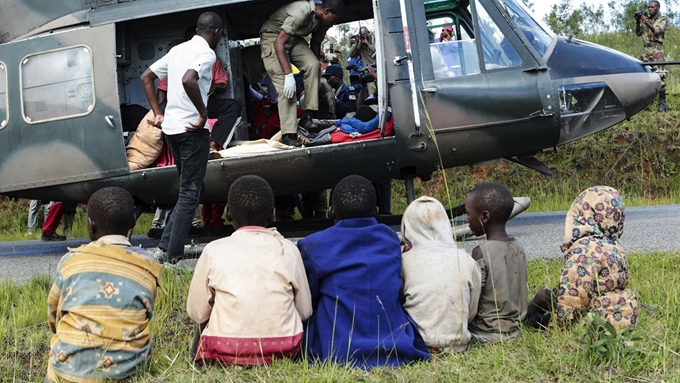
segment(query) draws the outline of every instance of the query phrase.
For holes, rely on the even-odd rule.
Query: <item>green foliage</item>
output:
[[[555,33],[566,36],[571,35],[585,39],[602,33],[619,32],[629,33],[635,29],[636,22],[634,16],[635,12],[640,10],[647,11],[647,2],[638,0],[610,1],[607,5],[608,14],[606,14],[602,5],[596,6],[583,3],[576,9],[570,0],[563,0],[559,3],[552,5],[549,14],[545,16],[544,20]],[[662,7],[662,14],[669,19],[671,26],[677,26],[677,13],[673,11],[678,5],[678,1],[666,1]]]
[[[573,36],[581,36],[583,32],[581,27],[584,17],[578,9],[572,9],[572,2],[568,0],[562,0],[560,3],[552,5],[550,13],[546,15],[545,20],[549,27],[556,33],[560,35]]]
[[[597,34],[605,32],[608,28],[608,24],[605,20],[605,14],[604,9],[602,5],[600,5],[596,8],[592,8],[585,4],[581,4],[577,11],[580,12],[582,19],[582,27],[585,33],[589,35]]]
[[[635,343],[642,341],[642,334],[639,330],[635,331],[625,328],[617,332],[613,325],[600,316],[591,313],[587,313],[586,324],[574,329],[574,334],[580,345],[580,349],[584,352],[581,361],[581,365],[585,368],[594,365],[607,365],[611,367],[619,367],[623,359],[629,359],[633,358],[635,354],[639,353],[640,349],[635,347]]]
[[[16,231],[16,234],[21,235],[26,231],[28,206],[30,201],[26,200],[13,200],[4,196],[0,196],[0,212],[2,212],[3,219],[0,220],[0,234],[5,234]]]
[[[0,222],[0,241],[38,240],[40,237],[44,214],[43,216],[42,206],[38,216],[38,227],[34,234],[30,236],[25,235],[27,228],[27,220],[28,216],[29,200],[23,199],[12,199],[0,195],[0,214],[3,218]],[[84,238],[88,237],[86,219],[86,215],[82,208],[78,208],[74,218],[73,227],[68,237]],[[149,214],[143,214],[139,219],[133,231],[133,234],[145,234],[148,230],[153,219],[153,213]],[[57,231],[61,233],[61,228]]]
[[[350,48],[350,38],[357,35],[359,31],[359,24],[355,23],[345,23],[334,26],[339,32],[341,36],[338,41],[340,48],[344,54],[346,59],[346,55],[349,54]]]
[[[623,32],[634,31],[636,23],[634,16],[635,12],[641,10],[646,12],[647,10],[646,2],[637,0],[635,1],[628,0],[623,2],[617,2],[611,1],[608,5],[612,13],[611,17],[613,22],[612,25],[614,31]]]
[[[633,332],[615,332],[595,317],[568,328],[556,328],[546,332],[523,329],[521,337],[505,343],[471,346],[465,353],[436,354],[430,362],[415,364],[395,369],[379,369],[367,372],[333,364],[314,366],[295,360],[280,360],[268,366],[254,367],[220,366],[194,367],[189,356],[189,347],[194,328],[185,311],[186,297],[191,279],[191,273],[164,270],[162,277],[165,292],[158,291],[154,317],[151,321],[151,337],[154,344],[153,358],[148,366],[130,382],[314,382],[318,381],[343,382],[421,381],[426,382],[472,381],[487,382],[587,382],[676,381],[680,373],[680,339],[677,335],[680,321],[680,253],[655,253],[628,255],[630,287],[638,297],[639,307],[638,329]],[[21,285],[0,281],[0,382],[42,382],[45,375],[50,336],[45,317],[46,301],[51,282],[46,276]],[[531,295],[543,287],[556,287],[563,262],[559,260],[541,260],[528,262],[528,287]]]
[[[560,3],[552,5],[550,12],[543,18],[553,31],[559,35],[569,36],[573,36],[581,38],[606,32],[610,25],[605,21],[605,13],[602,4],[595,8],[583,3],[577,8],[573,8],[573,3],[568,0],[562,0]]]

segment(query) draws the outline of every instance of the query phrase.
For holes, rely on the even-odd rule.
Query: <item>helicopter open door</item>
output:
[[[412,1],[412,12],[407,13],[412,40],[417,38],[419,49],[413,52],[415,62],[419,63],[422,78],[415,79],[419,84],[419,98],[425,112],[421,117],[421,131],[425,134],[430,127],[443,140],[455,150],[441,153],[443,163],[456,163],[459,157],[478,162],[509,156],[510,152],[529,153],[540,148],[551,147],[559,133],[553,120],[558,112],[549,74],[542,58],[554,43],[553,35],[536,25],[521,31],[517,20],[531,24],[535,22],[515,0],[507,0],[502,3],[492,0],[427,0],[423,2]],[[471,139],[483,139],[486,150],[473,153],[459,141]],[[449,42],[441,33],[445,27],[453,37]]]
[[[63,184],[124,174],[128,172],[119,107],[114,24],[95,27],[87,27],[45,35],[2,45],[0,49],[0,81],[6,81],[0,88],[5,91],[0,103],[5,103],[0,128],[0,193]]]

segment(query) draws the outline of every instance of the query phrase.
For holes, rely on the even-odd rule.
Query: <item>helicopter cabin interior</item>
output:
[[[218,58],[223,64],[229,80],[227,92],[219,96],[238,100],[243,107],[241,123],[234,127],[232,145],[269,137],[258,136],[261,127],[256,126],[257,112],[262,111],[262,105],[258,105],[257,100],[251,98],[252,93],[251,89],[263,93],[266,99],[268,88],[262,82],[267,80],[259,43],[259,29],[269,16],[286,1],[240,1],[215,7],[175,12],[151,17],[120,22],[116,23],[117,88],[122,112],[128,106],[136,106],[149,107],[139,76],[154,62],[164,55],[174,46],[183,42],[186,28],[195,25],[199,14],[210,9],[222,16],[226,26],[223,38],[215,50]],[[344,21],[366,20],[374,17],[371,2],[346,0],[347,6]],[[271,142],[262,144],[259,149],[251,145],[245,152],[238,149],[222,151],[223,157],[230,158],[257,155],[260,150],[271,154],[271,151],[284,150],[276,146],[272,146]],[[341,140],[349,135],[338,132],[332,139]],[[383,123],[383,129],[370,137],[380,137],[386,134]],[[270,107],[266,101],[264,105],[265,110]],[[258,7],[258,12],[253,13],[253,7]],[[339,64],[346,66],[346,59]],[[126,116],[122,116],[122,120],[126,121]]]

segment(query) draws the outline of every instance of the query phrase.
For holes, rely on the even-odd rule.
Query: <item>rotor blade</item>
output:
[[[640,64],[643,66],[653,66],[672,65],[680,65],[680,61],[676,61],[671,61],[651,62],[642,62],[641,60]]]

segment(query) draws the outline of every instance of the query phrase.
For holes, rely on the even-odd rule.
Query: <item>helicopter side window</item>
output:
[[[60,50],[44,52],[26,56],[22,61],[20,70],[22,95],[23,117],[27,123],[35,123],[70,118],[89,114],[94,108],[95,101],[93,81],[93,61],[91,51],[87,46],[77,46]]]
[[[478,20],[478,35],[481,39],[484,64],[485,70],[492,70],[518,66],[522,63],[520,56],[495,23],[481,3],[477,0],[476,5]]]
[[[0,130],[7,126],[8,120],[8,116],[7,109],[8,111],[7,82],[7,73],[5,64],[2,62],[0,62]]]
[[[480,68],[474,39],[470,35],[460,19],[447,16],[443,17],[439,17],[428,20],[428,32],[430,36],[430,49],[435,80],[437,80],[480,73]],[[451,35],[451,39],[447,41],[443,36]]]

